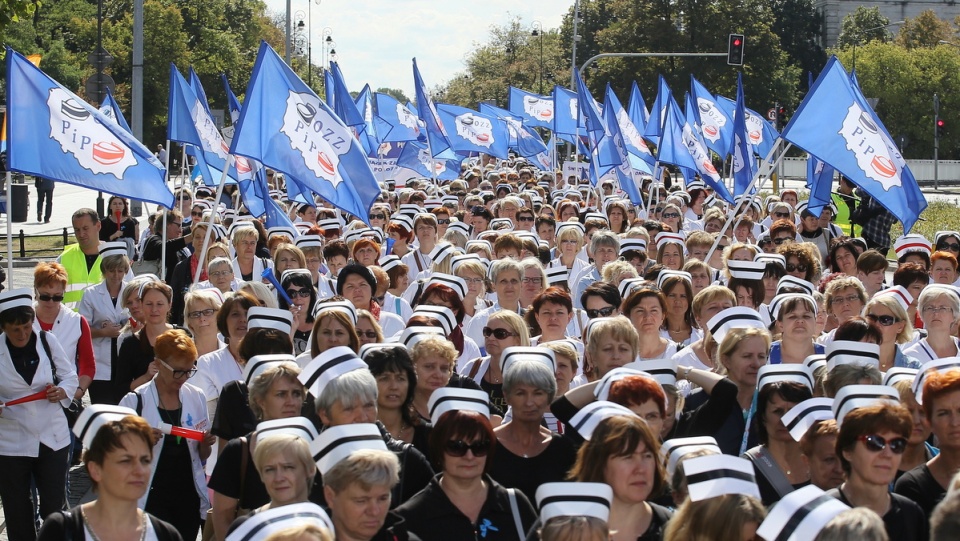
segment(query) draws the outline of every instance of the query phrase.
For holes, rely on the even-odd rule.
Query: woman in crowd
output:
[[[464,335],[463,328],[463,321],[466,315],[464,303],[458,292],[451,287],[440,283],[433,283],[426,286],[421,296],[421,301],[418,305],[442,307],[450,309],[454,315],[455,321],[448,338],[456,347],[458,354],[458,361],[457,366],[461,366],[468,361],[480,356],[479,346],[470,338]]]
[[[835,273],[839,272],[851,277],[857,277],[857,269],[856,264],[860,251],[856,243],[849,237],[838,237],[833,239],[830,246],[828,258],[831,266],[831,271]]]
[[[341,346],[350,347],[353,351],[358,352],[360,347],[360,342],[353,317],[356,312],[342,304],[346,301],[338,300],[325,301],[317,306],[311,337],[311,342],[309,350],[297,356],[297,363],[304,368],[314,357],[331,348]]]
[[[184,539],[196,539],[202,521],[210,507],[203,463],[209,456],[216,438],[209,431],[210,423],[207,416],[206,402],[202,390],[186,382],[196,373],[195,363],[197,358],[195,345],[185,331],[175,328],[156,337],[155,353],[157,373],[149,382],[125,396],[119,405],[135,409],[151,426],[160,427],[161,423],[203,432],[202,442],[171,435],[160,437],[153,445],[154,466],[147,493],[140,497],[138,506],[174,526]]]
[[[527,532],[536,520],[536,511],[521,491],[512,495],[487,474],[491,464],[490,455],[496,448],[496,438],[488,417],[474,410],[460,409],[447,411],[436,417],[430,437],[431,461],[439,474],[431,480],[428,486],[398,508],[396,512],[405,519],[408,530],[424,541],[441,541],[476,538],[478,530],[485,541],[525,541]]]
[[[933,279],[934,283],[945,285],[954,285],[960,275],[958,275],[958,262],[957,258],[953,253],[945,251],[939,251],[932,254],[931,261],[930,275]]]
[[[664,224],[670,227],[670,231],[676,233],[683,231],[683,227],[684,223],[682,214],[679,207],[673,203],[664,204],[663,210],[660,216],[660,221]]]
[[[278,302],[281,309],[289,310],[293,315],[293,332],[294,354],[298,355],[306,351],[314,320],[314,309],[318,295],[309,272],[304,269],[291,269],[281,274],[281,286],[292,304],[288,304],[286,300],[282,295],[278,295]]]
[[[100,220],[101,225],[99,235],[100,240],[106,242],[123,242],[126,247],[129,243],[123,239],[130,239],[129,244],[131,248],[136,244],[140,237],[139,222],[131,217],[128,202],[125,198],[118,196],[111,196],[108,202],[109,215]],[[128,249],[128,257],[132,251]]]
[[[308,502],[317,468],[310,450],[309,442],[299,435],[269,431],[265,437],[258,439],[252,458],[257,472],[269,498],[269,502],[253,510],[251,514],[292,504]],[[232,530],[238,524],[235,520]]]
[[[576,452],[571,442],[542,425],[544,418],[556,394],[556,377],[553,370],[544,362],[524,359],[522,354],[517,354],[518,360],[507,359],[509,365],[504,374],[504,396],[512,414],[511,420],[496,428],[497,448],[492,457],[489,472],[491,477],[503,486],[515,488],[524,493],[530,501],[535,501],[537,488],[543,483],[561,481],[574,462]]]
[[[463,300],[464,316],[461,326],[465,328],[474,315],[479,311],[493,305],[484,298],[487,292],[486,268],[482,262],[474,260],[460,261],[454,267],[454,275],[464,280],[467,290]]]
[[[183,302],[183,319],[186,323],[186,327],[192,334],[199,355],[202,356],[215,351],[225,346],[218,338],[217,317],[218,313],[223,303],[220,293],[207,290],[198,290],[186,293]]]
[[[454,371],[456,359],[456,351],[450,342],[438,336],[428,336],[418,341],[410,350],[410,356],[416,375],[413,402],[414,410],[421,419],[425,421],[429,420],[429,399],[436,390],[445,387],[462,387],[477,390],[481,387],[471,379]]]
[[[362,359],[366,362],[377,381],[378,390],[377,403],[377,417],[387,431],[394,439],[412,444],[426,456],[429,452],[428,438],[431,426],[417,414],[413,405],[418,383],[417,373],[406,349],[397,345],[383,344],[385,345],[365,348],[361,352]]]
[[[881,292],[868,301],[863,311],[864,317],[869,321],[879,327],[882,334],[882,340],[880,344],[880,362],[879,371],[885,372],[894,367],[903,368],[919,368],[920,364],[917,360],[907,356],[901,351],[901,345],[908,343],[913,339],[914,333],[913,326],[901,301],[897,295]]]
[[[913,358],[922,364],[932,360],[960,355],[960,341],[953,334],[957,327],[958,318],[960,318],[960,300],[954,290],[940,284],[933,284],[925,287],[918,301],[918,311],[923,322],[924,329],[927,333],[926,337],[922,338],[915,344],[904,351],[905,355]]]
[[[231,260],[225,256],[220,256],[210,260],[207,266],[207,271],[208,281],[200,283],[198,287],[203,288],[209,285],[216,288],[225,296],[239,288],[240,283],[235,276]]]
[[[629,225],[629,221],[626,206],[623,202],[615,201],[606,206],[606,213],[608,220],[610,230],[616,233],[621,234],[625,233]]]
[[[759,382],[762,386],[758,389],[754,425],[760,445],[746,451],[744,456],[753,462],[762,502],[766,506],[771,506],[792,491],[809,483],[810,479],[809,469],[803,459],[799,443],[793,439],[781,420],[782,416],[799,403],[812,397],[812,392],[808,385],[799,383],[791,379],[785,379],[776,372],[772,371]]]
[[[683,275],[669,276],[662,280],[660,289],[666,300],[665,316],[661,332],[662,337],[678,344],[678,348],[687,346],[701,339],[703,335],[698,328],[692,310],[693,295],[691,282]]]
[[[665,320],[666,306],[666,301],[662,292],[649,288],[642,288],[631,293],[628,297],[624,299],[620,309],[622,314],[628,317],[636,330],[640,341],[640,350],[637,360],[670,359],[678,350],[677,343],[662,337],[660,333]]]
[[[65,307],[62,303],[68,280],[66,269],[58,263],[38,263],[34,270],[34,289],[36,293],[34,330],[50,333],[59,341],[68,359],[75,359],[75,368],[78,378],[78,386],[72,398],[76,403],[72,408],[79,408],[80,401],[93,380],[96,368],[91,330],[88,320],[80,314]]]
[[[154,262],[161,278],[166,282],[171,280],[175,266],[183,259],[188,258],[187,244],[192,242],[192,232],[182,236],[183,218],[179,210],[174,209],[166,213],[165,217],[161,215],[156,220],[153,227],[152,235],[148,238],[141,255],[142,260],[148,262]],[[158,268],[165,252],[166,269]],[[166,244],[163,243],[163,236],[164,228],[166,228]]]
[[[578,223],[565,223],[561,222],[558,227],[556,235],[557,241],[556,258],[550,262],[549,267],[564,267],[568,269],[569,285],[572,290],[576,286],[574,282],[579,274],[588,266],[587,261],[578,257],[583,247],[584,242],[582,225]]]
[[[404,324],[403,320],[397,315],[381,310],[381,306],[373,299],[373,293],[377,288],[376,280],[372,272],[365,267],[357,264],[351,264],[340,270],[336,286],[338,295],[343,297],[352,303],[356,309],[364,309],[370,311],[380,325],[385,336],[392,336],[402,331]]]
[[[547,288],[547,279],[545,271],[539,260],[534,257],[528,257],[523,259],[520,263],[523,272],[521,280],[520,306],[526,309],[532,304],[534,299]]]
[[[930,517],[935,506],[944,498],[947,488],[951,486],[953,477],[960,468],[960,436],[956,429],[956,420],[957,412],[960,407],[960,371],[952,368],[943,371],[929,373],[922,385],[922,398],[924,414],[930,424],[931,430],[938,443],[939,453],[924,464],[918,466],[902,475],[895,485],[895,492],[919,504],[926,516]],[[910,434],[911,422],[904,431],[904,438]]]
[[[834,329],[854,317],[861,315],[866,301],[866,293],[859,279],[851,276],[841,276],[830,281],[825,290],[826,309]],[[819,338],[821,343],[832,340],[835,330]]]
[[[69,406],[79,386],[74,359],[67,357],[57,338],[51,333],[37,333],[34,329],[35,313],[31,291],[27,289],[15,289],[0,293],[0,395],[3,403],[37,393],[44,393],[43,399],[3,408],[0,424],[0,468],[4,473],[0,478],[0,492],[9,538],[14,541],[28,541],[36,538],[35,517],[38,511],[44,517],[63,508],[65,501],[64,483],[68,466],[68,454],[71,441],[69,429],[62,407]],[[36,487],[40,504],[35,504],[31,497],[32,487]]]
[[[697,325],[702,331],[702,337],[679,351],[672,357],[679,365],[708,370],[715,366],[717,343],[706,324],[718,313],[736,305],[736,300],[733,292],[724,286],[712,285],[706,287],[694,297],[691,308]]]
[[[763,329],[752,327],[730,329],[722,338],[717,353],[718,363],[727,376],[690,367],[678,366],[678,380],[684,379],[702,388],[702,392],[689,394],[675,434],[682,437],[695,436],[713,436],[724,454],[739,455],[759,443],[750,422],[756,411],[753,406],[753,398],[756,387],[759,368],[766,364],[771,341],[769,333]]]
[[[684,253],[684,246],[680,237],[668,236],[670,237],[662,237],[657,240],[657,244],[656,261],[662,265],[664,269],[677,270],[681,270],[685,262]]]
[[[306,270],[306,259],[302,251],[294,245],[286,242],[276,245],[273,255],[274,272],[278,276],[282,276],[287,270],[302,269]],[[376,264],[375,260],[372,264]]]
[[[786,272],[787,274],[811,283],[818,283],[821,271],[820,269],[819,254],[815,247],[807,243],[794,243],[786,243],[777,248],[777,253],[784,256],[786,260]]]
[[[889,491],[889,485],[893,482],[912,427],[909,413],[902,406],[878,402],[873,405],[857,407],[842,417],[836,447],[846,478],[845,483],[827,493],[852,507],[864,507],[873,511],[882,518],[890,539],[905,540],[924,540],[928,538],[927,518],[920,506],[909,498]]]
[[[125,285],[124,279],[130,265],[124,248],[117,245],[105,245],[101,247],[100,267],[103,278],[101,282],[87,289],[78,306],[78,311],[89,323],[96,369],[93,379],[88,388],[92,404],[116,404],[129,389],[124,388],[118,389],[114,386],[120,332],[127,320],[123,313],[123,306],[121,295]]]
[[[173,526],[138,508],[137,503],[149,487],[153,449],[154,429],[131,409],[129,416],[107,422],[98,429],[86,449],[83,459],[96,499],[73,508],[66,512],[58,511],[46,517],[37,537],[38,541],[116,539],[126,541],[153,539],[160,541],[182,541],[180,534]]]
[[[815,343],[814,338],[817,334],[816,327],[817,306],[815,300],[810,295],[784,294],[779,300],[775,298],[772,306],[777,327],[780,332],[780,339],[772,344],[769,355],[770,364],[798,364],[811,355],[825,353],[822,345]]]
[[[356,330],[360,346],[375,343],[383,343],[385,339],[379,324],[368,310],[357,310],[357,319]]]
[[[254,509],[269,502],[270,498],[266,488],[257,471],[254,458],[257,446],[256,432],[252,431],[246,435],[230,440],[219,456],[209,482],[213,494],[212,517],[217,539],[223,539],[226,535],[228,527],[243,509]],[[291,419],[300,415],[305,395],[303,385],[297,380],[300,370],[292,361],[280,361],[263,364],[263,370],[249,380],[249,405],[256,419],[261,423],[281,419]]]
[[[213,418],[222,388],[229,382],[242,379],[244,361],[239,354],[240,344],[247,331],[247,312],[250,308],[259,304],[254,298],[246,294],[238,292],[230,295],[226,298],[217,314],[216,321],[217,328],[226,341],[226,345],[197,359],[198,377],[193,384],[203,389],[209,410],[209,416]]]
[[[903,378],[891,383],[888,378],[885,382],[896,388],[900,396],[900,402],[910,413],[912,420],[912,430],[907,440],[907,445],[902,456],[896,479],[900,478],[903,474],[923,465],[939,454],[939,450],[926,441],[931,437],[931,425],[921,405],[917,403],[912,387],[914,373],[900,372]]]
[[[644,421],[634,416],[614,415],[599,422],[588,441],[579,449],[576,462],[570,472],[570,478],[580,482],[606,483],[614,490],[608,523],[610,528],[612,541],[656,541],[662,539],[665,527],[672,515],[671,510],[647,501],[661,492],[665,484],[663,468],[659,461],[659,451],[658,434],[654,434]]]
[[[200,262],[207,229],[210,224],[201,221],[193,224],[191,229],[193,253],[176,264],[169,280],[170,285],[174,292],[174,296],[171,311],[171,323],[180,326],[184,326],[183,313],[183,297],[191,289],[197,269],[201,269],[198,284],[208,280],[207,263],[211,258],[208,246],[207,260]],[[218,237],[216,230],[211,232],[210,241],[211,245],[216,244]]]
[[[260,281],[263,271],[268,268],[273,268],[273,263],[268,257],[258,257],[257,252],[261,239],[258,229],[254,226],[234,226],[235,228],[231,236],[231,243],[236,253],[233,263],[234,276],[242,281]]]
[[[126,388],[128,393],[147,383],[156,375],[160,368],[159,364],[155,361],[154,346],[158,336],[175,328],[168,320],[172,297],[172,290],[167,284],[158,281],[151,280],[141,282],[135,294],[142,308],[144,321],[142,327],[131,335],[122,340],[118,355],[118,364],[116,372],[120,381]]]
[[[569,294],[561,288],[551,287],[544,291],[534,299],[525,317],[529,323],[532,319],[535,325],[530,325],[531,329],[540,331],[539,336],[531,337],[531,344],[536,345],[567,339],[567,331],[574,314],[573,304]],[[574,338],[579,339],[580,334]]]
[[[502,310],[491,314],[482,332],[487,356],[470,361],[463,368],[461,374],[475,381],[490,397],[490,402],[494,412],[498,414],[506,411],[506,405],[502,389],[503,384],[501,368],[501,354],[505,348],[517,346],[530,346],[530,339],[528,327],[522,318],[514,312],[507,310]]]

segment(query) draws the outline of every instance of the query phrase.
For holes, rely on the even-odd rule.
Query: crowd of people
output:
[[[634,205],[608,180],[599,185],[536,170],[521,160],[482,162],[464,167],[459,179],[439,184],[427,178],[387,183],[366,217],[349,216],[322,201],[289,201],[280,174],[269,173],[273,196],[288,212],[294,227],[267,228],[230,197],[217,202],[210,187],[176,190],[176,208],[152,216],[142,235],[123,198],[110,198],[108,217],[80,208],[72,217],[76,241],[56,261],[37,264],[33,287],[0,292],[0,495],[9,540],[159,540],[516,541],[945,540],[960,523],[960,232],[940,231],[933,240],[911,233],[892,241],[896,269],[890,278],[889,237],[855,238],[834,222],[836,206],[812,209],[793,191],[724,203],[697,179],[669,189],[649,181],[642,186],[645,205]],[[96,499],[68,509],[69,467],[84,464]]]

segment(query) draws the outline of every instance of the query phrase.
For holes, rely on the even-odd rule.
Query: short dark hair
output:
[[[86,216],[90,218],[93,223],[99,223],[99,216],[95,210],[90,208],[80,208],[74,212],[72,216],[72,221]]]
[[[217,314],[217,326],[218,330],[228,344],[229,342],[229,330],[227,324],[227,319],[235,304],[238,304],[246,310],[254,306],[261,306],[259,300],[244,291],[239,291],[227,296]]]
[[[429,449],[431,461],[436,471],[442,471],[444,466],[445,448],[448,441],[455,440],[468,440],[481,441],[487,443],[487,453],[484,465],[484,473],[488,472],[492,464],[492,456],[497,445],[497,439],[489,420],[486,416],[471,410],[452,410],[441,415],[431,432],[429,438]]]
[[[875,324],[870,322],[863,317],[859,316],[855,316],[837,327],[833,340],[863,342],[870,338],[874,343],[879,344],[883,341],[882,334],[882,330]]]
[[[318,295],[317,290],[309,273],[305,272],[296,272],[287,275],[286,277],[281,277],[281,286],[285,289],[291,285],[305,289],[310,292],[310,299],[307,308],[309,311],[306,315],[305,321],[309,323],[313,322],[313,308],[316,303]],[[289,305],[283,295],[278,292],[277,296],[279,308],[286,310],[289,309]]]
[[[326,261],[333,257],[338,256],[342,256],[346,259],[349,259],[350,255],[349,249],[344,241],[338,239],[338,240],[327,243],[323,248],[323,256]]]
[[[764,301],[765,297],[765,289],[762,281],[732,277],[729,281],[728,286],[736,295],[738,287],[745,287],[749,293],[755,308],[759,308]],[[780,266],[775,264],[778,268]]]
[[[416,388],[417,376],[410,355],[406,349],[398,345],[390,348],[378,348],[366,353],[363,359],[366,363],[371,373],[376,377],[388,372],[398,373],[406,376],[408,383],[407,394],[400,409],[403,420],[409,425],[414,426],[421,424],[421,420],[413,406],[413,401]]]
[[[83,460],[86,466],[92,463],[102,465],[108,453],[112,451],[124,447],[121,439],[125,434],[135,438],[139,437],[145,444],[152,459],[153,455],[152,434],[154,429],[141,417],[130,415],[117,420],[108,422],[101,426],[92,440],[89,447],[83,452]],[[93,491],[97,491],[97,481],[90,479]]]
[[[759,443],[766,445],[769,440],[769,435],[765,426],[765,414],[768,403],[775,393],[782,400],[791,403],[797,404],[805,400],[812,398],[812,393],[810,389],[804,385],[797,382],[789,381],[776,381],[765,385],[758,391],[757,398],[757,405],[756,414],[754,418],[754,423]]]
[[[873,434],[886,430],[893,432],[902,437],[906,438],[910,436],[913,426],[912,417],[906,407],[899,404],[885,403],[873,405],[854,409],[845,415],[840,426],[835,449],[843,470],[849,476],[851,469],[851,464],[843,455],[843,451],[851,449],[857,442],[860,436]]]
[[[893,276],[893,285],[900,286],[907,288],[911,285],[917,282],[921,282],[925,284],[929,283],[929,273],[927,269],[929,266],[929,256],[927,256],[927,268],[919,264],[911,262],[907,263],[900,263]],[[926,255],[922,253],[919,255]]]
[[[371,295],[374,296],[376,294],[377,286],[376,278],[368,268],[360,264],[352,263],[342,268],[339,273],[337,279],[336,291],[337,295],[342,295],[346,278],[354,274],[358,275],[364,279],[371,287]]]
[[[580,297],[581,305],[585,307],[590,296],[599,296],[603,300],[612,306],[619,307],[622,301],[618,288],[612,284],[607,282],[595,282],[586,288]]]
[[[238,353],[241,359],[248,362],[252,357],[259,355],[282,354],[289,354],[293,353],[293,343],[289,334],[276,329],[266,328],[257,328],[248,331],[241,340]]]
[[[886,269],[888,264],[885,256],[878,251],[872,249],[862,252],[857,259],[857,270],[860,272],[868,273]]]
[[[0,314],[0,327],[3,327],[7,325],[21,325],[32,322],[35,318],[35,309],[31,306],[17,306],[2,311]]]
[[[580,482],[596,482],[605,483],[604,473],[609,458],[632,455],[640,443],[644,443],[646,450],[655,456],[659,456],[659,435],[653,433],[645,421],[637,416],[615,415],[600,421],[589,440],[582,445],[578,452],[576,461],[567,478]],[[662,462],[656,461],[653,484],[650,495],[655,497],[661,493],[665,483],[665,474]]]

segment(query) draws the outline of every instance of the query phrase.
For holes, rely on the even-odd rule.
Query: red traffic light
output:
[[[942,119],[938,119],[936,123],[937,125],[937,127],[942,128],[945,126],[945,121]]]
[[[741,44],[741,40],[737,38],[734,38],[733,43],[734,46],[740,46]]]

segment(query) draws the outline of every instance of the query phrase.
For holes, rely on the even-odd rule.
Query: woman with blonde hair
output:
[[[457,352],[452,343],[440,336],[427,336],[416,343],[410,350],[410,356],[416,377],[414,383],[413,407],[422,420],[429,422],[429,411],[428,404],[430,397],[437,389],[449,386],[475,389],[480,387],[467,378],[457,375],[454,369],[456,364]]]
[[[632,323],[624,315],[615,317],[596,318],[589,323],[585,332],[584,359],[583,374],[587,380],[592,381],[598,380],[611,370],[635,361],[639,353],[640,347],[640,339]]]
[[[223,303],[221,295],[209,290],[195,290],[187,293],[184,297],[183,319],[186,324],[187,329],[191,332],[198,351],[198,355],[205,355],[226,346],[219,340],[216,322],[218,313]]]
[[[590,264],[579,256],[584,245],[584,236],[579,224],[565,225],[562,221],[558,226],[556,237],[557,247],[555,251],[556,258],[551,261],[548,266],[552,268],[563,266],[568,269],[568,283],[573,291],[576,285],[575,281],[577,277]]]
[[[920,368],[921,364],[918,360],[904,354],[900,345],[910,343],[914,336],[914,330],[911,320],[897,296],[881,291],[865,304],[863,312],[865,318],[879,327],[883,338],[880,344],[880,371],[885,372],[891,368]]]
[[[766,511],[761,502],[752,496],[737,494],[728,494],[722,496],[696,501],[687,500],[679,507],[666,527],[663,537],[664,541],[752,541],[756,539],[755,532],[766,516]]]
[[[521,260],[520,265],[522,269],[520,296],[520,304],[525,310],[531,305],[535,298],[547,288],[547,278],[545,270],[539,260],[534,257],[528,257]]]
[[[361,309],[357,311],[357,323],[355,327],[360,346],[373,343],[383,343],[385,339],[380,325],[369,311]]]
[[[467,290],[463,298],[464,316],[461,326],[465,329],[474,315],[479,311],[492,306],[492,303],[484,298],[487,292],[487,270],[482,262],[474,260],[465,260],[457,264],[452,273],[466,282]]]
[[[515,346],[530,346],[530,339],[529,330],[523,318],[510,310],[502,310],[492,314],[483,328],[482,333],[487,356],[470,361],[464,365],[462,372],[466,377],[473,380],[486,392],[490,395],[491,406],[503,413],[506,409],[506,404],[502,390],[503,382],[501,368],[501,355],[504,349]]]

